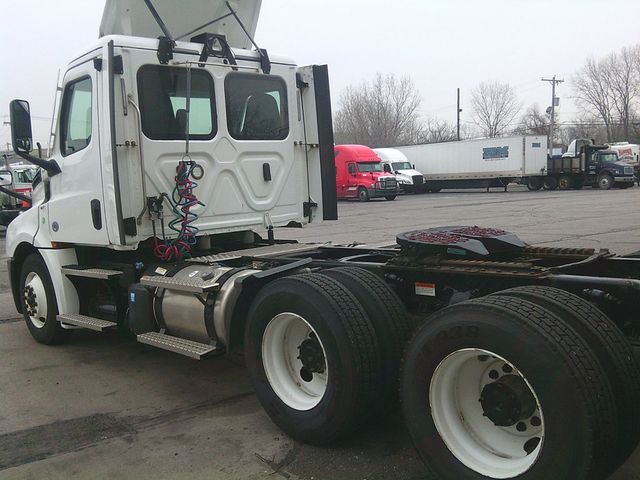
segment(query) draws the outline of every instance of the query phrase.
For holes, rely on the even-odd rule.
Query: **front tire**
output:
[[[362,202],[367,202],[371,199],[370,198],[369,194],[366,188],[360,187],[358,190],[358,200]]]
[[[397,195],[389,195],[384,198],[388,201],[394,201],[396,199]]]
[[[613,177],[610,174],[606,173],[600,175],[597,180],[597,184],[599,189],[604,190],[608,190],[612,188],[614,183]]]
[[[406,424],[414,443],[434,478],[446,480],[468,480],[517,478],[521,480],[604,478],[610,465],[615,441],[615,408],[610,387],[595,356],[580,337],[552,313],[527,301],[511,298],[491,297],[457,304],[435,313],[417,332],[407,349],[403,369],[401,396]]]
[[[245,336],[245,356],[248,369],[259,400],[273,422],[292,438],[305,443],[320,445],[329,443],[350,433],[376,410],[380,400],[377,386],[381,373],[380,356],[375,332],[358,300],[335,280],[316,274],[306,274],[277,279],[260,290],[250,308]]]
[[[20,283],[23,317],[32,336],[37,342],[48,345],[60,344],[67,338],[69,331],[62,328],[61,324],[57,320],[57,304],[53,287],[47,267],[43,259],[37,254],[32,254],[25,259],[21,270]]]

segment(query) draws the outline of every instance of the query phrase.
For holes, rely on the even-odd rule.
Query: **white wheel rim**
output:
[[[47,296],[43,281],[36,272],[30,272],[25,279],[25,288],[23,294],[24,299],[23,304],[29,319],[34,326],[39,329],[43,328],[45,324],[47,316]]]
[[[262,357],[264,369],[271,387],[278,397],[288,406],[296,410],[303,411],[311,410],[319,404],[326,391],[329,372],[326,362],[326,353],[318,334],[309,323],[299,315],[291,313],[281,313],[273,318],[266,327],[263,337],[262,346]],[[304,365],[299,358],[300,354],[299,348],[305,340],[311,339],[315,336],[320,346],[324,360],[324,371],[312,373],[311,381],[306,371],[306,381],[302,373]]]
[[[544,439],[544,421],[540,402],[531,385],[517,368],[506,360],[491,352],[479,349],[463,349],[451,354],[443,360],[435,370],[430,385],[429,399],[432,417],[439,434],[447,447],[456,458],[468,468],[490,478],[501,479],[514,478],[530,470],[537,460],[542,450]],[[532,416],[510,427],[497,426],[485,416],[480,400],[484,387],[509,374],[520,377],[526,384],[535,399],[537,409]],[[519,423],[524,423],[527,431],[519,431],[517,426],[522,427]],[[530,453],[525,452],[525,443],[529,447]],[[536,445],[537,441],[537,445],[531,452],[531,445]]]

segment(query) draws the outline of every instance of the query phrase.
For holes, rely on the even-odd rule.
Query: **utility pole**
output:
[[[460,141],[460,113],[463,111],[460,107],[460,88],[457,88],[457,141]]]
[[[549,154],[553,155],[554,135],[555,119],[556,95],[555,91],[556,89],[556,84],[564,83],[564,80],[557,79],[555,74],[551,79],[543,78],[541,80],[552,84],[552,98],[550,119],[549,138]]]

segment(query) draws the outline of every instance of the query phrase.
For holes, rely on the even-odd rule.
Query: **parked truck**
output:
[[[361,201],[368,201],[373,198],[384,198],[389,201],[394,201],[398,193],[398,183],[396,177],[385,170],[383,164],[377,154],[367,146],[359,145],[336,145],[335,150],[336,187],[337,197],[341,199],[357,199]]]
[[[549,190],[562,189],[560,190],[580,189],[586,186],[608,190],[613,187],[626,188],[633,186],[635,179],[633,166],[619,160],[617,152],[606,145],[596,145],[592,139],[575,139],[569,146],[568,150],[561,156],[553,156],[549,158],[545,175],[537,177],[533,176],[527,179],[527,185],[530,190],[538,190],[542,188]]]
[[[108,0],[99,40],[75,58],[63,72],[51,159],[32,157],[30,105],[23,99],[10,104],[12,143],[17,154],[42,168],[42,177],[34,183],[33,206],[10,224],[6,238],[10,282],[16,306],[35,341],[48,345],[69,341],[74,329],[131,331],[141,343],[198,359],[218,356],[242,348],[256,394],[271,419],[296,441],[329,444],[388,414],[399,394],[409,432],[432,477],[448,480],[497,479],[603,479],[628,458],[640,438],[640,378],[630,342],[640,333],[640,259],[592,249],[535,247],[500,229],[455,225],[400,233],[393,248],[287,242],[283,228],[337,219],[336,186],[330,95],[327,66],[298,67],[293,60],[251,46],[261,2],[196,2],[187,10],[170,0]],[[503,171],[514,177],[527,173],[529,153],[546,150],[542,140],[523,144],[527,165]],[[483,165],[514,151],[499,140],[484,153]],[[184,40],[175,40],[172,32],[191,32]]]
[[[424,176],[416,170],[403,153],[394,148],[379,148],[373,150],[381,159],[385,172],[391,173],[395,175],[400,190],[407,193],[423,193],[427,190],[424,180]]]
[[[498,187],[506,189],[509,183],[524,182],[531,176],[538,177],[544,174],[547,167],[547,141],[544,137],[534,136],[517,136],[489,139],[484,139],[395,147],[424,175],[426,189],[432,192],[437,192],[443,189],[476,188],[487,188]]]
[[[6,226],[23,211],[31,206],[31,201],[32,183],[37,171],[32,165],[12,165],[6,164],[4,168],[0,169],[0,225]]]

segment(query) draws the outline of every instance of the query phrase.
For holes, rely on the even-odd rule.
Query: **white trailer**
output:
[[[547,138],[539,136],[515,136],[489,139],[478,139],[465,141],[395,147],[406,156],[409,162],[415,165],[416,169],[425,176],[427,189],[433,192],[446,188],[506,187],[511,182],[521,182],[529,176],[543,176],[547,166]]]

